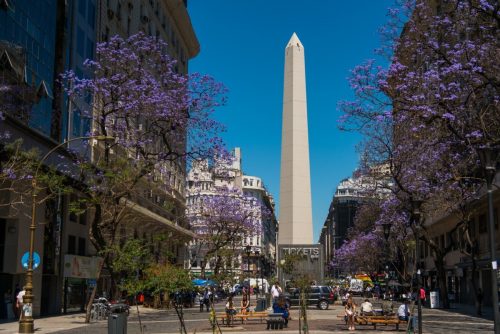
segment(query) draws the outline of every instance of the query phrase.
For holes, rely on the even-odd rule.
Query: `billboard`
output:
[[[65,255],[64,260],[64,277],[73,278],[78,278],[93,279],[97,277],[97,273],[98,269],[102,264],[104,258],[96,257],[89,257],[73,255]]]

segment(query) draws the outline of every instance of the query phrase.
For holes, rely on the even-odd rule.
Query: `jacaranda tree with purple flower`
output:
[[[252,237],[260,234],[262,227],[262,222],[269,214],[266,207],[261,204],[256,198],[244,195],[240,189],[223,186],[215,188],[211,194],[205,193],[193,196],[195,202],[190,206],[187,214],[193,228],[199,236],[197,243],[203,264],[212,261],[214,274],[218,275],[224,264],[224,258],[233,259],[239,254],[242,240],[247,237]],[[202,266],[202,277],[204,274],[204,266]],[[232,263],[225,263],[226,266]]]
[[[385,69],[370,61],[354,69],[350,82],[358,99],[342,103],[340,107],[345,112],[342,128],[361,131],[366,137],[367,155],[374,163],[387,163],[390,177],[395,181],[394,194],[408,211],[411,199],[421,199],[425,201],[423,209],[426,218],[436,217],[435,213],[446,214],[458,212],[463,216],[470,216],[462,212],[482,181],[478,176],[477,149],[486,146],[498,146],[500,136],[499,87],[499,2],[491,0],[434,2],[420,0],[400,2],[399,8],[390,10],[391,21],[383,31],[386,42],[381,49],[383,54],[389,56],[390,67]],[[437,271],[442,300],[445,307],[448,305],[444,258],[449,249],[428,236],[424,225],[409,227],[419,230],[419,235],[431,249]],[[451,232],[468,226],[461,218]],[[450,240],[446,246],[458,241]]]
[[[80,182],[82,195],[74,209],[91,211],[90,239],[97,251],[105,255],[105,264],[112,270],[109,259],[113,256],[107,250],[117,243],[117,230],[131,227],[140,217],[132,210],[143,197],[158,198],[168,218],[184,227],[182,207],[173,194],[183,190],[185,164],[191,159],[201,159],[219,154],[222,149],[222,142],[217,136],[223,129],[222,125],[210,118],[214,108],[224,103],[225,88],[210,77],[194,74],[189,76],[177,73],[175,65],[176,61],[168,55],[166,44],[158,39],[139,33],[126,39],[116,36],[96,46],[96,60],[84,61],[85,73],[92,73],[87,77],[79,77],[70,70],[62,76],[69,99],[89,121],[91,129],[87,135],[113,137],[115,142],[94,142],[92,148],[92,159],[79,161],[83,172],[75,176]]]

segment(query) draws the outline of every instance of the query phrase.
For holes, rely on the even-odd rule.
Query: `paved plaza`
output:
[[[473,333],[493,333],[492,313],[490,309],[486,309],[483,318],[472,315],[474,311],[472,307],[466,306],[456,306],[450,310],[423,308],[423,332],[435,334],[448,333],[460,334]],[[103,334],[107,333],[107,321],[104,320],[85,324],[83,313],[43,318],[35,320],[36,333],[46,333]],[[140,307],[141,319],[145,334],[180,333],[178,318],[173,310],[157,310]],[[346,326],[338,315],[343,314],[343,307],[339,305],[334,305],[324,312],[315,308],[309,308],[308,315],[311,334],[332,333],[339,333],[348,331]],[[209,315],[207,312],[201,312],[196,308],[184,309],[185,322],[188,333],[204,334],[212,332],[208,319]],[[266,324],[254,319],[246,324],[237,324],[233,327],[220,326],[223,333],[267,333]],[[376,331],[370,326],[357,326],[356,331],[368,334],[386,332],[396,332],[395,326],[379,326]],[[140,330],[137,312],[133,309],[128,319],[128,334],[139,334]],[[291,311],[292,319],[289,323],[289,327],[277,332],[286,333],[298,333],[298,311],[295,306]],[[12,322],[0,324],[0,334],[10,334],[17,333],[18,323]],[[219,312],[223,311],[224,303],[218,303],[215,309]],[[400,328],[400,333],[406,333],[405,328]]]

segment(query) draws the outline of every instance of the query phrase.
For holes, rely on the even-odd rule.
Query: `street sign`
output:
[[[29,252],[27,252],[22,256],[21,263],[24,269],[28,269],[29,256]],[[37,268],[40,264],[40,257],[38,253],[34,251],[33,256],[33,270]]]

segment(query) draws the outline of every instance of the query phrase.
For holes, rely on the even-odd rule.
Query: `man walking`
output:
[[[17,294],[16,299],[16,307],[19,311],[19,317],[20,321],[22,319],[24,315],[24,311],[23,308],[24,302],[23,298],[26,293],[25,287],[23,285],[23,289]]]

